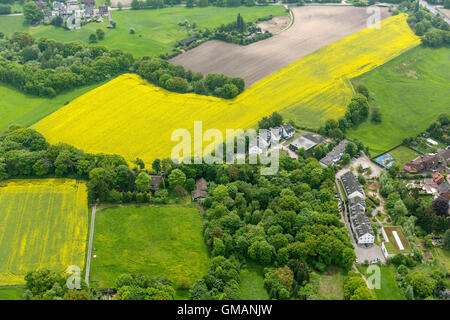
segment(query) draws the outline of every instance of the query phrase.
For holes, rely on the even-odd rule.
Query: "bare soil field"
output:
[[[278,16],[268,21],[264,21],[258,24],[258,28],[259,26],[263,32],[268,31],[272,33],[272,34],[276,34],[284,29],[289,25],[290,21],[290,17],[288,16],[284,16],[278,17]]]
[[[132,0],[111,0],[111,7],[118,7],[118,6],[119,1],[121,3],[123,7],[127,7],[131,6]]]
[[[441,12],[449,18],[450,18],[450,9],[446,9],[443,7],[438,7],[438,10]]]
[[[366,13],[366,8],[360,7],[334,6],[305,6],[292,8],[294,16],[294,24],[288,29],[268,39],[245,46],[214,40],[209,41],[170,60],[174,63],[196,72],[211,73],[221,73],[234,77],[244,77],[247,87],[259,80],[289,64],[331,43],[365,28],[366,22],[371,14]],[[381,8],[381,20],[391,16],[387,8]]]

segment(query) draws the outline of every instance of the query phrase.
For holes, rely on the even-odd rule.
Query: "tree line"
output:
[[[407,22],[416,35],[420,36],[424,45],[432,47],[438,47],[448,45],[450,44],[450,27],[441,16],[440,14],[433,15],[428,9],[423,6],[421,6],[418,0],[406,0],[400,2],[397,8],[392,11],[394,15],[405,11],[408,15]]]
[[[72,42],[64,43],[45,38],[36,39],[23,32],[16,32],[9,38],[0,39],[0,81],[7,83],[27,93],[40,96],[52,97],[66,90],[103,81],[115,75],[128,71],[133,66],[134,60],[131,54],[124,53],[120,50],[110,50],[100,46],[87,47],[79,42]]]
[[[160,58],[143,57],[138,63],[137,74],[138,74],[152,83],[168,90],[183,93],[192,92],[203,95],[211,95],[228,99],[233,98],[242,92],[245,88],[245,81],[241,78],[233,78],[220,74],[207,74],[205,78],[201,72],[194,72],[187,70],[181,65],[176,65]]]
[[[74,88],[103,81],[119,74],[127,72],[135,72],[151,82],[168,90],[181,93],[192,92],[199,94],[216,96],[228,99],[233,98],[243,91],[245,87],[245,81],[241,78],[233,78],[220,74],[209,74],[205,77],[201,72],[194,73],[160,58],[145,57],[135,60],[131,54],[125,53],[120,50],[110,50],[102,46],[86,46],[79,42],[72,42],[64,43],[45,38],[36,39],[23,32],[16,32],[9,38],[0,36],[0,81],[7,83],[26,93],[40,96],[53,97],[62,92]],[[104,32],[99,29],[95,35],[95,39],[104,39]]]

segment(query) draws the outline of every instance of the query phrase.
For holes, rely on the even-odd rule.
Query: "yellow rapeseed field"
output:
[[[88,227],[88,216],[87,193],[85,182],[67,179],[34,179],[32,180],[11,180],[7,182],[0,182],[0,286],[22,284],[26,273],[38,269],[45,268],[56,271],[65,271],[69,265],[77,265],[83,271]]]
[[[240,128],[245,129],[253,126],[263,117],[275,111],[281,111],[287,119],[292,119],[303,125],[316,127],[323,119],[340,117],[344,114],[346,105],[353,92],[346,79],[350,79],[381,65],[420,43],[419,38],[415,36],[406,23],[406,15],[401,14],[382,21],[380,29],[365,29],[325,47],[285,67],[254,84],[233,100],[228,100],[192,94],[178,94],[153,86],[136,75],[129,74],[123,75],[86,94],[39,122],[34,127],[48,138],[50,142],[66,142],[89,152],[118,153],[130,161],[138,157],[148,163],[157,157],[169,157],[176,142],[171,142],[171,134],[175,129],[182,128],[192,131],[194,120],[203,120],[203,130],[213,128],[221,130]]]

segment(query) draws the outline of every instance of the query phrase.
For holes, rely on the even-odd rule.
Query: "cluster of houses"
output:
[[[94,17],[97,17],[96,22],[103,22],[103,17],[110,16],[109,8],[105,5],[100,6],[97,8],[95,8],[95,0],[81,0],[81,8],[77,0],[68,0],[64,2],[60,1],[54,1],[51,8],[48,8],[47,3],[41,0],[38,0],[34,2],[40,9],[44,11],[44,20],[47,21],[51,20],[55,17],[60,17],[63,19],[67,19],[71,17],[80,19],[82,18],[87,19],[87,22],[91,22]],[[69,24],[67,28],[79,28],[80,24],[74,23],[76,24]]]
[[[249,154],[257,154],[259,155],[267,152],[272,143],[277,143],[282,139],[288,139],[293,137],[295,133],[294,127],[290,124],[285,123],[278,127],[274,127],[267,130],[260,130],[259,134],[255,138],[250,141],[249,150]]]
[[[327,167],[331,165],[335,165],[338,161],[340,161],[346,150],[346,147],[349,142],[347,139],[344,139],[338,143],[326,156],[322,158],[319,162],[322,166]]]
[[[407,163],[403,166],[403,170],[409,173],[414,173],[431,172],[441,166],[445,170],[450,162],[450,149],[446,149],[444,150],[440,150],[434,154],[425,154],[418,157]]]
[[[434,154],[428,154],[422,155],[407,163],[402,167],[405,172],[417,174],[434,172],[431,178],[425,178],[423,182],[415,183],[408,183],[407,187],[411,189],[420,189],[425,194],[434,195],[435,198],[442,197],[450,201],[450,187],[444,176],[438,170],[448,172],[448,165],[450,162],[450,149],[444,149],[446,150],[441,150]]]
[[[355,235],[358,245],[360,245],[368,247],[373,245],[375,239],[375,235],[368,219],[365,214],[366,211],[365,194],[356,176],[352,172],[348,171],[340,177],[340,179],[344,192],[348,200],[348,208],[351,227]]]
[[[449,201],[450,201],[450,187],[445,178],[439,171],[433,174],[432,178],[426,178],[421,182],[412,182],[407,184],[406,187],[409,189],[420,189],[423,194],[432,195],[436,198],[438,197],[442,197]]]

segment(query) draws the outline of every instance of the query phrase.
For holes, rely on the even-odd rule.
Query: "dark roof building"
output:
[[[340,177],[344,191],[348,199],[350,199],[357,196],[363,198],[364,196],[364,192],[359,182],[356,177],[352,172],[348,171]]]
[[[438,152],[436,156],[437,156],[438,160],[442,165],[447,166],[449,163],[450,165],[450,149],[446,149]]]
[[[287,139],[293,137],[295,133],[295,129],[294,128],[291,124],[286,124],[286,123],[281,125],[282,133],[283,138]]]
[[[439,196],[440,196],[448,200],[450,200],[450,189],[449,185],[445,182],[438,185],[438,187]]]
[[[180,41],[180,44],[183,46],[188,46],[197,40],[195,37],[190,37],[186,39]]]
[[[364,209],[365,212],[366,206],[365,200],[364,198],[359,196],[352,197],[354,198],[349,199],[349,206],[350,210],[355,207],[360,207]]]
[[[106,6],[100,6],[98,7],[99,11],[99,16],[108,16],[109,14],[109,8]]]
[[[39,1],[35,1],[35,2],[39,9],[44,10],[46,7],[47,9],[47,3],[41,0],[37,0]]]
[[[437,157],[436,155],[432,155],[426,154],[428,155],[422,155],[407,163],[403,166],[403,170],[410,173],[418,173],[424,171],[429,171],[437,167],[439,162]]]
[[[333,148],[333,150],[328,153],[324,158],[323,158],[318,162],[323,166],[328,167],[329,165],[333,165],[339,161],[342,157],[345,152],[346,145],[350,142],[346,139],[345,139],[341,141]]]
[[[162,175],[150,175],[151,179],[151,189],[154,190],[160,189],[159,188],[163,177],[162,176]]]
[[[296,151],[302,148],[306,151],[313,148],[314,147],[323,142],[323,138],[319,135],[314,133],[308,132],[303,134],[295,140],[289,145],[289,148],[294,151]]]
[[[207,195],[207,181],[203,178],[201,178],[196,182],[196,186],[195,190],[193,190],[191,195],[192,197],[192,201],[202,201],[206,199]]]
[[[81,0],[82,5],[85,6],[90,6],[94,7],[95,5],[95,0]]]

